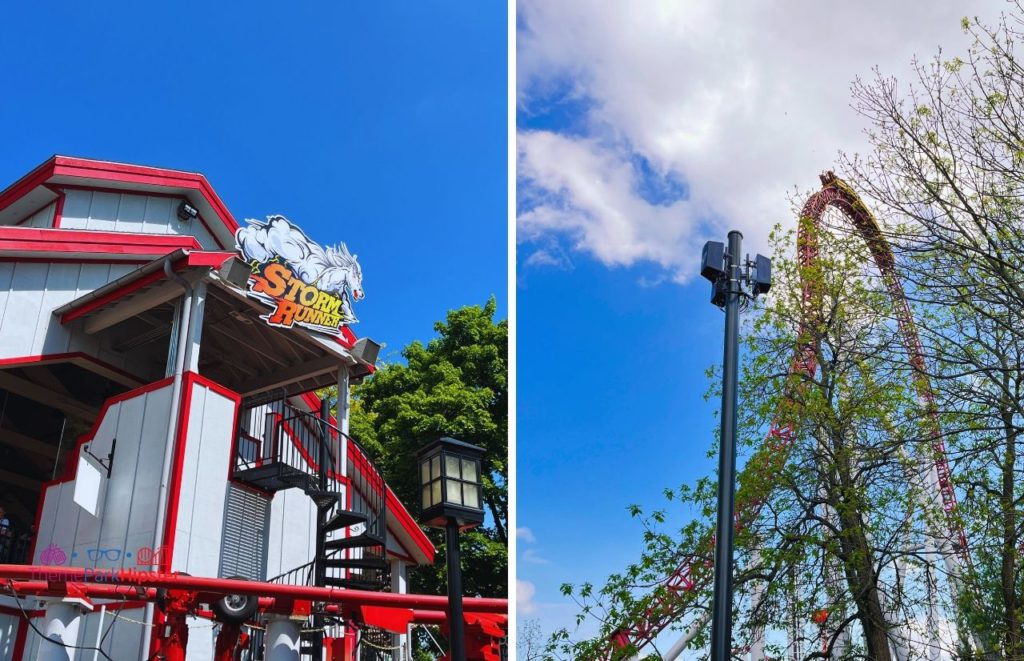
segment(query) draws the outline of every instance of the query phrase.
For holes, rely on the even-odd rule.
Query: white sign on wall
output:
[[[94,464],[92,459],[84,454],[80,454],[76,473],[74,489],[74,502],[95,517],[100,517],[107,480],[106,475],[106,469]]]

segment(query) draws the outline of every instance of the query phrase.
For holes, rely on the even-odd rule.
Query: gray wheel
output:
[[[241,624],[251,619],[258,609],[258,597],[254,595],[239,595],[226,595],[212,604],[211,608],[219,621],[231,624]],[[248,580],[243,577],[229,577],[229,580]]]

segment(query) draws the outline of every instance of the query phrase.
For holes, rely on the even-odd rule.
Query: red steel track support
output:
[[[321,587],[296,586],[242,580],[195,577],[180,574],[129,570],[98,570],[90,568],[0,564],[0,592],[19,598],[27,596],[76,596],[88,598],[147,601],[156,601],[159,587],[167,589],[164,599],[165,621],[154,640],[154,657],[168,661],[184,661],[188,642],[187,615],[205,615],[197,609],[199,604],[212,602],[226,595],[241,594],[257,595],[260,609],[265,612],[292,614],[303,603],[307,613],[310,602],[322,603],[325,611],[359,623],[361,605],[401,611],[411,623],[445,624],[448,620],[447,596],[391,593]],[[494,635],[504,635],[507,625],[508,599],[466,597],[464,601],[464,615],[468,624]],[[234,661],[239,639],[239,626],[224,624],[216,642],[215,661]],[[347,661],[352,659],[355,646],[354,632],[350,626],[344,638],[334,639],[329,647],[329,658]]]
[[[819,257],[818,235],[825,210],[830,206],[840,210],[852,223],[856,231],[865,242],[881,275],[895,307],[900,334],[911,365],[915,369],[914,388],[924,410],[939,494],[946,519],[949,541],[962,566],[969,566],[966,535],[955,514],[957,503],[951,480],[951,472],[941,434],[934,393],[926,373],[923,349],[909,305],[895,267],[895,258],[874,217],[854,190],[831,172],[821,175],[822,188],[808,199],[801,212],[797,241],[797,257],[801,269],[815,266]],[[690,554],[651,598],[651,604],[641,619],[617,630],[608,638],[603,658],[611,659],[630,644],[638,653],[671,624],[680,620],[685,613],[686,603],[680,603],[681,595],[707,586],[710,579],[707,562]],[[773,422],[763,447],[750,461],[743,472],[753,471],[773,483],[772,478],[786,462],[789,448],[795,440],[794,418],[787,410],[797,399],[796,392],[790,394]],[[811,337],[820,320],[819,295],[812,280],[801,282],[802,314],[799,337]],[[798,345],[789,370],[789,375],[811,380],[817,372],[817,346],[811,342]],[[763,502],[742,488],[736,494],[737,528],[757,519]],[[701,547],[714,546],[714,537],[710,533]]]

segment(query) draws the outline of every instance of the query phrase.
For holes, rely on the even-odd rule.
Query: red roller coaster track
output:
[[[915,372],[914,387],[925,414],[932,455],[929,460],[935,471],[934,482],[946,519],[948,542],[964,567],[968,562],[966,536],[955,514],[957,504],[944,444],[941,437],[934,392],[926,373],[922,346],[904,290],[896,271],[893,253],[873,215],[853,189],[831,172],[821,175],[822,188],[811,196],[803,207],[798,231],[797,256],[801,268],[816,265],[819,254],[818,238],[824,213],[830,205],[843,213],[866,244],[881,275],[895,308],[901,338]],[[679,622],[689,602],[682,595],[708,587],[711,577],[707,560],[690,555],[651,597],[650,605],[640,620],[618,630],[609,638],[605,658],[619,658],[625,648],[630,647],[638,653],[673,623]],[[781,411],[769,430],[765,445],[750,461],[743,473],[766,477],[777,474],[789,454],[784,452],[794,441],[794,425]],[[817,370],[817,348],[812,342],[798,345],[788,373],[792,376],[813,378]],[[801,282],[803,308],[800,337],[814,337],[808,331],[816,326],[820,313],[813,281]],[[743,487],[742,474],[736,502],[738,526],[757,519],[763,500]],[[713,537],[708,536],[706,545],[713,546]]]

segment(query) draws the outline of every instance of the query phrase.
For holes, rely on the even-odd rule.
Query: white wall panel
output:
[[[199,220],[183,222],[177,217],[177,210],[183,198],[102,191],[67,190],[61,224],[61,228],[158,234],[193,235],[204,249],[213,250],[219,249],[217,242]]]
[[[195,576],[217,576],[220,566],[224,512],[226,503],[226,487],[234,429],[235,401],[196,383],[192,390],[176,531],[173,570],[185,571]]]
[[[61,228],[85,229],[87,223],[90,215],[90,209],[92,201],[92,192],[80,190],[65,190],[65,202],[62,211],[62,215]]]
[[[81,268],[80,264],[60,264],[50,264],[48,271],[40,309],[36,321],[35,339],[33,343],[33,353],[38,354],[61,353],[67,351],[70,339],[69,332],[52,313],[54,309],[76,298]]]
[[[92,202],[90,208],[89,217],[86,221],[85,229],[99,231],[117,231],[118,210],[120,205],[121,194],[99,191],[94,191],[92,195]]]
[[[267,574],[268,578],[285,573],[312,560],[315,552],[316,510],[310,498],[299,489],[289,489],[275,494],[271,507],[270,526],[268,549]]]
[[[12,262],[0,262],[0,328],[2,328],[4,318],[8,308],[7,304],[10,296],[10,291],[16,264]]]
[[[56,203],[54,202],[33,214],[22,222],[17,225],[20,227],[49,228],[53,226],[54,215],[56,207]]]
[[[133,264],[94,264],[27,262],[0,262],[0,339],[0,358],[48,355],[69,352],[82,352],[129,372],[137,371],[138,365],[131,353],[118,353],[103,344],[100,337],[85,334],[77,324],[62,325],[53,310],[139,267]],[[160,375],[138,374],[141,380]]]
[[[140,233],[145,233],[145,213],[147,201],[146,197],[138,195],[121,195],[116,226],[117,231]]]
[[[37,322],[41,309],[42,301],[49,265],[45,263],[33,262],[20,262],[15,264],[7,299],[0,322],[0,335],[3,339],[3,351],[5,355],[14,356],[32,355],[32,348],[36,336]]]
[[[143,420],[140,435],[145,441],[138,445],[138,457],[134,464],[133,488],[130,494],[125,494],[125,498],[130,498],[131,506],[124,545],[129,549],[152,546],[154,536],[159,487],[165,451],[167,431],[170,418],[171,385],[147,394],[145,416]]]
[[[78,646],[94,647],[97,640],[97,628],[102,626],[100,637],[104,639],[100,648],[114,660],[139,658],[139,648],[141,641],[143,626],[136,623],[143,620],[144,612],[142,608],[108,610],[103,614],[101,626],[100,604],[96,602],[94,610],[83,614],[79,629]],[[77,658],[87,661],[91,661],[93,652],[87,651],[81,653]],[[39,627],[43,618],[38,618],[34,620]],[[35,657],[26,655],[26,661]]]
[[[19,615],[0,614],[0,661],[15,661],[13,658],[14,647],[16,640],[17,632],[21,616]]]
[[[169,228],[177,201],[170,198],[150,196],[146,198],[146,206],[144,216],[144,232],[148,233],[163,234],[169,233]]]
[[[152,546],[156,508],[156,487],[158,483],[170,405],[170,385],[161,388],[112,405],[101,420],[91,444],[92,453],[102,456],[108,454],[113,438],[117,439],[111,476],[105,485],[106,497],[100,519],[93,516],[73,502],[74,482],[49,486],[43,502],[34,560],[41,564],[43,553],[52,543],[67,555],[66,565],[105,568],[136,568],[138,547]]]
[[[150,547],[153,541],[157,492],[170,411],[170,383],[156,390],[141,394],[110,406],[98,426],[90,446],[94,453],[103,456],[109,452],[113,438],[117,439],[111,476],[106,485],[106,499],[100,518],[94,517],[73,502],[74,482],[48,486],[43,502],[34,561],[40,564],[44,552],[52,543],[67,555],[63,565],[93,567],[104,569],[137,568],[137,556],[139,547]],[[137,658],[142,628],[108,613],[103,627],[114,626],[103,649],[116,659]],[[86,616],[80,631],[80,644],[94,644],[98,612]],[[122,616],[141,621],[143,614],[141,609],[125,610]],[[97,549],[113,551],[117,559],[97,553]],[[30,641],[33,651],[38,641]]]

